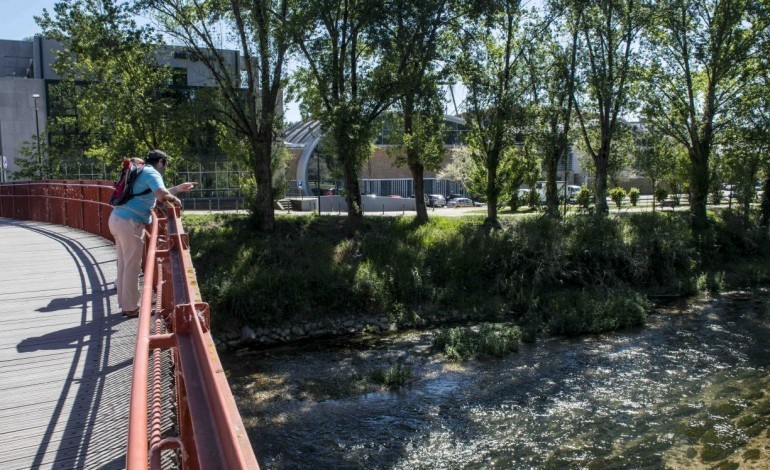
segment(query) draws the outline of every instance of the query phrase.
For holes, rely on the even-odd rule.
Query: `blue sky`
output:
[[[0,31],[0,39],[19,40],[33,36],[41,31],[35,22],[33,17],[41,14],[44,8],[52,10],[56,0],[0,0],[0,9],[3,13],[2,28]]]

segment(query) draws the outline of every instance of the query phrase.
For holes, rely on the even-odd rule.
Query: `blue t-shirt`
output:
[[[113,213],[122,218],[145,224],[151,223],[151,213],[156,203],[156,199],[153,193],[156,190],[165,187],[161,174],[150,165],[145,165],[142,172],[139,175],[133,185],[133,193],[138,194],[149,188],[150,192],[140,196],[135,196],[126,203],[113,209]]]

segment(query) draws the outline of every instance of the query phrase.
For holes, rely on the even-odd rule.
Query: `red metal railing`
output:
[[[147,243],[144,270],[144,280],[135,354],[131,395],[129,433],[126,463],[127,469],[161,468],[161,451],[174,449],[183,468],[258,469],[258,464],[234,401],[210,333],[209,307],[201,299],[189,250],[189,239],[182,226],[179,209],[169,206],[156,209]],[[112,183],[107,181],[42,181],[44,182],[0,184],[0,216],[22,220],[44,221],[81,229],[112,240],[107,224],[112,208],[107,202],[112,191]],[[175,406],[178,436],[161,438],[162,390],[161,351],[171,350],[174,374]],[[153,391],[151,407],[148,412],[148,389],[151,385]]]

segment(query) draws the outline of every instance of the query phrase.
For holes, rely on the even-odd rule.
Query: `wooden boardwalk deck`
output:
[[[43,468],[124,468],[132,363],[137,320],[124,320],[117,305],[113,284],[115,273],[115,252],[112,243],[94,235],[64,227],[36,222],[23,222],[0,218],[0,469]]]

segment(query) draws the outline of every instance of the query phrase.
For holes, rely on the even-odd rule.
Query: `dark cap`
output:
[[[157,162],[163,160],[169,161],[170,157],[164,152],[160,150],[156,149],[149,152],[146,158],[146,162],[151,163]]]

